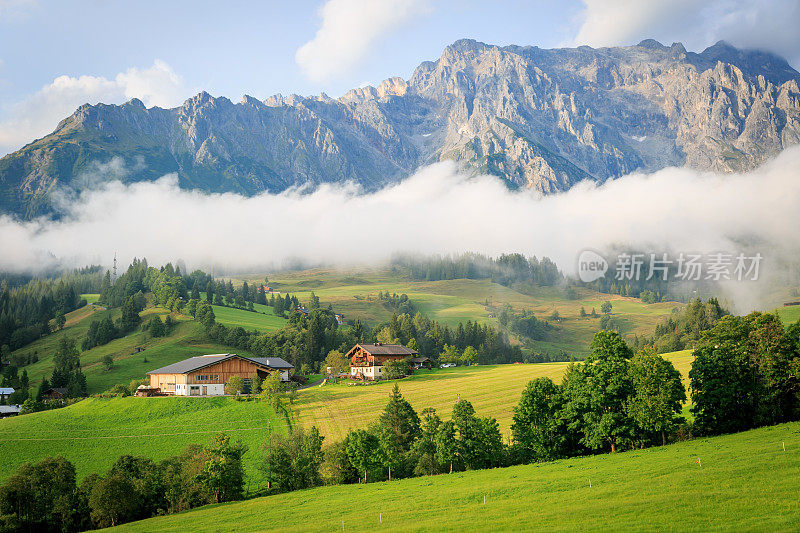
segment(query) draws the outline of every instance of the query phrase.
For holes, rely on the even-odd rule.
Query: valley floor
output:
[[[361,531],[383,529],[398,531],[564,531],[587,530],[620,531],[706,531],[715,530],[793,531],[800,521],[800,423],[791,423],[732,435],[687,441],[662,447],[539,464],[361,485],[330,486],[209,507],[120,526],[117,530],[154,532],[192,529],[206,531]]]

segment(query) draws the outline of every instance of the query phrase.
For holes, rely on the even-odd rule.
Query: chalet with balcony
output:
[[[402,360],[410,360],[419,353],[402,345],[392,344],[374,343],[376,344],[357,344],[345,355],[351,360],[351,377],[358,379],[373,380],[378,380],[384,377],[383,365],[389,361]]]

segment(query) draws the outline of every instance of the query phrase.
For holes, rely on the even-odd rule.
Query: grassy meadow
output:
[[[647,531],[677,530],[684,531],[794,531],[800,521],[800,501],[797,497],[800,481],[800,423],[791,423],[718,437],[692,440],[643,450],[562,460],[553,462],[369,484],[322,487],[233,503],[216,505],[120,526],[116,530],[157,532],[185,530],[188,524],[201,531],[371,531],[384,528],[396,531],[576,531],[580,530]]]
[[[556,310],[562,318],[556,325],[559,329],[548,340],[532,342],[532,346],[538,351],[550,353],[563,351],[578,355],[586,355],[592,336],[599,328],[600,318],[580,317],[581,306],[590,314],[593,307],[600,313],[600,305],[607,300],[613,304],[613,315],[621,325],[621,332],[627,336],[651,334],[658,321],[683,305],[675,302],[645,304],[638,299],[598,293],[587,289],[576,289],[576,299],[567,299],[562,288],[528,286],[513,288],[494,283],[487,279],[479,280],[409,281],[390,269],[356,271],[346,274],[339,271],[319,269],[290,273],[281,273],[270,277],[269,285],[281,294],[290,293],[307,302],[312,291],[319,297],[323,305],[331,304],[336,312],[344,313],[346,320],[360,317],[362,321],[372,324],[390,319],[393,312],[378,300],[378,292],[407,294],[417,309],[431,318],[452,326],[468,320],[500,326],[496,316],[505,304],[510,304],[515,311],[529,310],[539,318],[546,319]],[[243,278],[250,282],[264,279],[254,276]]]
[[[226,326],[240,326],[249,331],[256,330],[260,332],[269,332],[277,330],[283,327],[289,321],[274,314],[271,307],[259,304],[254,304],[255,312],[240,309],[214,305],[212,307],[215,315],[216,321]]]
[[[443,420],[449,418],[453,406],[460,398],[470,401],[479,416],[491,416],[497,419],[503,434],[508,435],[514,408],[518,403],[522,392],[528,382],[539,377],[548,377],[559,383],[569,363],[542,363],[538,364],[490,365],[416,371],[414,375],[399,381],[386,381],[363,385],[350,385],[346,382],[311,387],[300,391],[294,409],[299,423],[304,426],[314,425],[330,440],[338,440],[344,437],[349,429],[366,426],[376,421],[379,411],[388,400],[392,388],[396,382],[404,396],[418,412],[429,407],[435,408]],[[665,355],[681,373],[687,386],[692,357],[690,350]]]
[[[260,478],[256,469],[268,422],[272,424],[273,430],[283,433],[287,430],[286,421],[280,417],[264,402],[242,402],[226,397],[188,398],[183,397],[151,398],[88,398],[65,408],[10,418],[0,421],[0,480],[8,477],[24,462],[40,460],[46,456],[63,455],[75,464],[79,479],[91,473],[102,473],[122,454],[142,455],[158,460],[180,453],[188,444],[209,442],[214,433],[225,430],[233,440],[238,440],[247,445],[250,451],[245,454],[244,460],[249,481],[256,484]]]
[[[786,306],[780,307],[775,310],[775,313],[780,317],[782,322],[786,325],[792,324],[800,320],[800,305],[796,305],[794,306]]]

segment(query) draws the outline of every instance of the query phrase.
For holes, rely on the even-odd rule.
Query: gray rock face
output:
[[[585,179],[602,182],[636,170],[651,171],[673,165],[727,172],[751,169],[786,147],[800,142],[800,75],[781,58],[763,52],[739,50],[721,42],[698,54],[687,52],[679,42],[668,47],[650,39],[632,47],[592,49],[588,47],[546,50],[535,47],[499,47],[463,39],[446,48],[439,60],[422,63],[409,80],[391,78],[378,86],[354,89],[340,98],[274,95],[263,102],[247,96],[238,104],[202,92],[175,109],[146,108],[138,99],[122,105],[83,105],[51,134],[0,160],[0,212],[14,213],[26,218],[51,212],[50,195],[59,185],[80,189],[78,177],[97,162],[106,162],[116,157],[138,170],[120,176],[125,181],[156,179],[167,172],[177,173],[182,187],[249,194],[328,182],[355,181],[370,190],[404,178],[422,165],[451,158],[478,171],[496,174],[514,187],[527,187],[546,193],[562,191]]]

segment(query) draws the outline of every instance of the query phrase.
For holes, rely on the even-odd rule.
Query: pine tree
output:
[[[266,295],[264,290],[263,287],[259,287],[258,290],[256,298],[256,303],[263,305],[267,305]]]
[[[124,303],[122,309],[122,315],[120,319],[120,329],[124,332],[128,332],[133,330],[137,327],[141,320],[139,315],[136,311],[136,307],[134,297],[130,296]]]
[[[206,301],[210,304],[212,303],[214,298],[215,292],[215,284],[213,280],[210,280],[207,285],[206,288]]]

